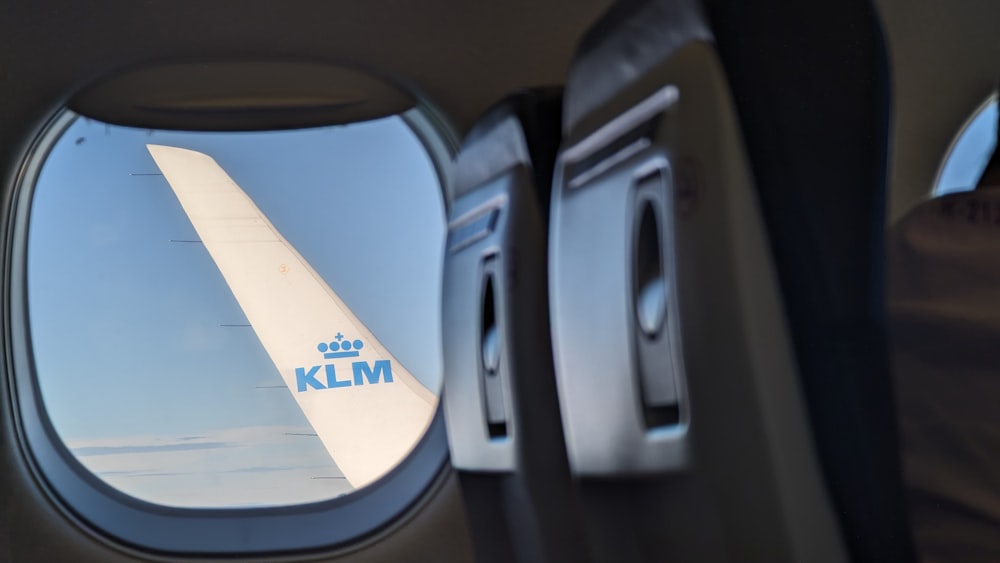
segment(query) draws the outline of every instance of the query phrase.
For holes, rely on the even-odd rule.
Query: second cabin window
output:
[[[985,104],[972,116],[967,124],[958,134],[949,152],[946,156],[934,187],[934,195],[939,196],[973,189],[982,174],[993,151],[996,142],[997,102],[995,97]]]

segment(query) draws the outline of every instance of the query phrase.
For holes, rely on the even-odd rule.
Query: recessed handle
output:
[[[650,428],[674,425],[680,421],[679,393],[676,379],[678,347],[669,341],[677,335],[671,334],[667,316],[677,313],[669,308],[673,278],[666,252],[669,242],[664,238],[672,235],[667,210],[667,170],[659,168],[636,179],[632,219],[633,227],[632,305],[634,314],[636,361],[644,422]]]
[[[496,290],[494,280],[496,274],[497,262],[495,255],[485,260],[482,270],[483,281],[480,338],[480,350],[481,374],[489,438],[501,438],[507,436],[507,415],[505,405],[501,363],[503,340],[497,309]]]
[[[634,257],[634,305],[637,322],[643,335],[648,338],[655,338],[662,330],[666,314],[666,286],[664,275],[659,223],[653,201],[645,198],[640,205],[639,213],[640,219]]]

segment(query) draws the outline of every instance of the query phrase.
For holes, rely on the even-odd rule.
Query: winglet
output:
[[[356,488],[367,485],[397,465],[417,443],[429,425],[437,405],[437,397],[399,363],[292,246],[280,234],[249,197],[209,155],[181,148],[150,144],[146,147],[159,167],[288,388],[344,476]]]

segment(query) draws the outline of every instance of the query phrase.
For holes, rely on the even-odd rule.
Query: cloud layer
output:
[[[227,429],[194,436],[133,436],[95,440],[69,440],[67,445],[85,467],[107,483],[125,493],[140,499],[167,506],[209,508],[289,505],[326,500],[353,491],[310,427],[272,426]]]

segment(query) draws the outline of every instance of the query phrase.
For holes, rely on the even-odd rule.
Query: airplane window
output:
[[[939,196],[973,189],[986,166],[996,142],[997,101],[994,97],[981,107],[957,136],[946,158],[935,185],[934,195]]]
[[[132,129],[78,117],[51,149],[34,190],[27,241],[27,300],[37,382],[52,426],[81,465],[108,484],[138,499],[174,507],[241,507],[289,505],[335,498],[374,482],[406,458],[427,429],[436,410],[440,386],[439,294],[444,220],[440,185],[428,154],[401,117],[393,117],[357,124],[286,132],[204,133]]]

